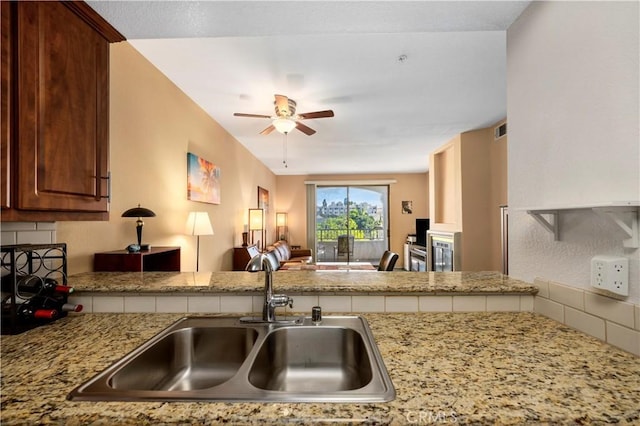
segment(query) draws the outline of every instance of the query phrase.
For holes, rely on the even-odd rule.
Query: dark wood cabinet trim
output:
[[[5,209],[3,208],[0,213],[0,222],[41,222],[64,221],[109,221],[109,212],[100,212],[96,213],[78,212],[48,211],[34,211],[11,209]]]
[[[61,1],[64,5],[75,13],[110,43],[125,41],[126,39],[121,33],[110,24],[86,3],[79,1]]]
[[[11,198],[13,191],[11,187],[11,174],[13,167],[11,163],[12,151],[13,132],[15,128],[13,121],[15,117],[12,106],[14,102],[13,98],[15,95],[12,84],[15,62],[12,57],[14,51],[15,29],[13,22],[12,3],[2,1],[0,15],[2,28],[0,46],[1,50],[1,67],[0,72],[1,86],[0,90],[1,104],[1,110],[0,161],[0,207],[4,209],[11,207]]]

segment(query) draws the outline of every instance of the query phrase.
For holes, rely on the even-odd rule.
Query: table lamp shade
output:
[[[154,212],[149,209],[141,207],[139,204],[138,206],[133,208],[129,209],[122,213],[122,217],[155,217],[156,215]]]
[[[212,235],[214,234],[211,222],[209,216],[207,212],[190,212],[187,220],[186,229],[186,234],[198,236],[199,235]]]

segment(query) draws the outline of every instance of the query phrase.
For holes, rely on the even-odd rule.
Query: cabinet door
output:
[[[17,168],[16,173],[18,180],[17,208],[24,210],[107,212],[108,208],[106,197],[106,178],[108,170],[108,42],[64,5],[57,2],[19,2],[17,23],[18,97]]]
[[[0,207],[4,209],[10,207],[10,153],[11,133],[12,129],[11,122],[12,117],[11,108],[11,98],[12,94],[10,73],[12,64],[11,59],[11,45],[12,41],[11,28],[11,14],[10,10],[11,4],[3,0],[0,5],[1,33],[0,50],[1,48],[1,59],[0,78],[1,84],[0,91],[1,111],[0,122],[1,120],[0,149]]]

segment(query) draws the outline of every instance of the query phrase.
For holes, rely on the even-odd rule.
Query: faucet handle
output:
[[[288,306],[292,308],[293,306],[293,298],[283,294],[277,294],[272,296],[270,302],[272,306],[283,307]]]

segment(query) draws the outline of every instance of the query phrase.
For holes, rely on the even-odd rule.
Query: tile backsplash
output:
[[[56,222],[3,222],[0,226],[0,245],[29,244],[45,244],[56,243]]]
[[[324,312],[337,313],[386,312],[508,312],[533,311],[533,295],[491,295],[483,296],[463,295],[449,296],[441,295],[431,296],[355,295],[351,296],[331,295],[306,295],[290,294],[294,299],[294,311],[300,313],[310,313],[313,306],[321,305]],[[157,312],[161,313],[172,312],[197,313],[257,313],[262,312],[263,296],[232,294],[221,294],[204,296],[200,294],[165,295],[117,294],[82,292],[81,295],[70,295],[70,302],[84,305],[83,313],[96,312]]]
[[[540,278],[536,278],[533,283],[540,290],[534,299],[534,311],[606,342],[636,355],[640,357],[640,305],[636,305],[604,296],[597,293],[550,281]]]

